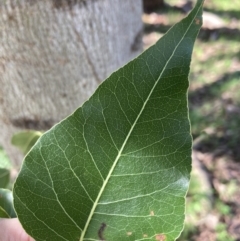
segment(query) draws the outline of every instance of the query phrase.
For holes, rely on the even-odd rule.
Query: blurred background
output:
[[[240,0],[205,0],[203,19],[203,26],[195,45],[191,66],[189,96],[189,103],[190,117],[194,142],[193,147],[193,169],[190,187],[187,197],[186,218],[186,223],[184,231],[177,241],[240,241],[240,118]],[[145,50],[153,44],[174,24],[184,17],[195,4],[195,0],[143,0],[144,11],[142,15],[143,26],[142,45]],[[2,147],[0,153],[0,187],[7,187],[11,189],[12,183],[8,184],[10,175],[14,178],[17,174],[18,168],[13,167]],[[25,154],[42,133],[38,131],[28,131],[14,136],[12,142]],[[130,46],[135,56],[141,48],[141,35],[137,31],[135,45]]]
[[[240,241],[240,235],[240,112],[240,0],[205,0],[203,19],[203,26],[194,48],[190,74],[189,103],[190,117],[194,142],[193,151],[193,173],[189,192],[187,196],[186,219],[186,226],[178,241]],[[144,48],[147,48],[157,40],[175,23],[184,16],[192,7],[195,1],[179,0],[152,1],[144,0],[144,13],[142,17],[144,24],[144,34],[143,38]]]

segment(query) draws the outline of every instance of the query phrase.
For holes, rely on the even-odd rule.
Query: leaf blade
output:
[[[40,138],[37,144],[27,156],[14,188],[15,198],[15,206],[21,222],[28,232],[38,240],[96,240],[105,238],[107,240],[150,240],[164,236],[167,240],[174,240],[181,232],[184,215],[184,198],[188,186],[191,156],[191,140],[187,110],[186,93],[188,86],[187,78],[194,40],[200,27],[198,20],[200,19],[202,1],[199,1],[194,10],[187,18],[173,28],[153,47],[109,77],[86,103],[69,117]],[[44,232],[34,233],[34,226],[27,226],[23,218],[27,212],[32,221],[38,220],[38,225]],[[29,195],[34,189],[31,202],[23,196]],[[139,185],[144,175],[148,185]],[[45,217],[49,209],[54,217]],[[183,159],[179,164],[176,154]],[[82,206],[77,208],[79,200]],[[41,204],[48,203],[48,208]],[[49,231],[46,238],[46,227]],[[37,200],[42,202],[36,205]],[[163,60],[159,59],[159,54]],[[186,165],[181,164],[185,161]]]

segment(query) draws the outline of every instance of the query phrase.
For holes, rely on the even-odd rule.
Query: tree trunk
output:
[[[118,0],[16,0],[7,0],[0,3],[0,124],[1,128],[0,143],[8,153],[14,164],[19,164],[22,158],[17,149],[10,144],[11,136],[21,129],[36,129],[45,130],[71,113],[91,95],[101,81],[105,79],[109,74],[141,52],[141,34],[142,30],[141,15],[142,9],[141,0],[130,0],[126,1]]]

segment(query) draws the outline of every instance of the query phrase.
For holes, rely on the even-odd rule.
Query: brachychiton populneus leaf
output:
[[[19,218],[25,230],[37,240],[56,241],[100,240],[113,241],[161,240],[168,241],[175,240],[179,235],[183,227],[185,204],[185,196],[188,188],[191,165],[191,140],[187,103],[188,76],[193,46],[201,25],[202,6],[203,1],[199,0],[190,14],[184,19],[173,27],[152,47],[122,68],[115,72],[101,84],[91,98],[72,114],[43,135],[26,157],[14,187],[14,204]]]

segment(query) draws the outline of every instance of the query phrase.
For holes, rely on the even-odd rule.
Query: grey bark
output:
[[[142,26],[141,19],[142,7],[141,0],[130,0],[126,1],[118,0],[38,0],[0,0],[0,126],[1,130],[0,144],[6,150],[14,164],[20,164],[22,157],[17,149],[11,145],[10,140],[13,134],[22,129],[36,129],[45,130],[71,113],[87,99],[97,87],[99,83],[103,80],[112,72],[140,53],[141,49],[141,36]]]

